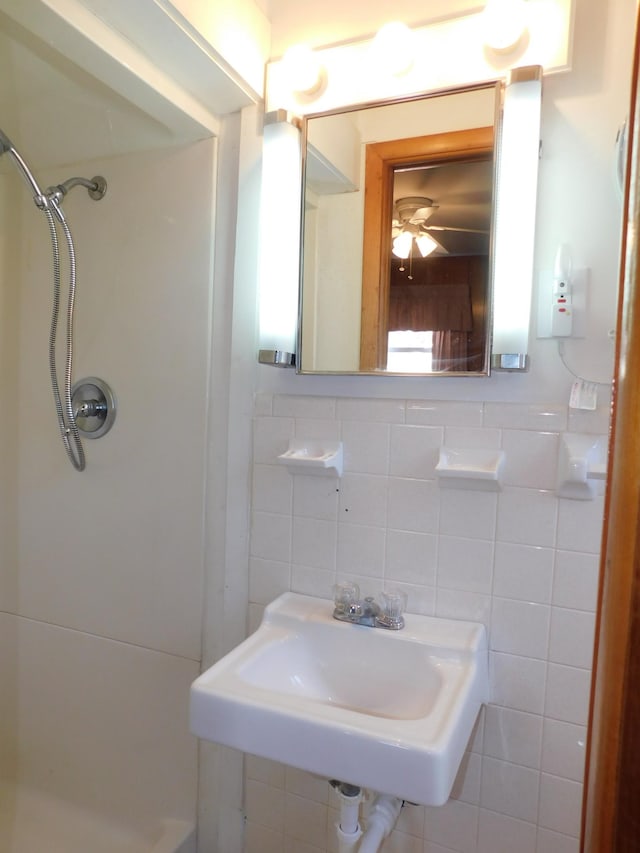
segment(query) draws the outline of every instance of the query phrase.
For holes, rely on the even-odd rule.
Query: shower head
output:
[[[7,137],[0,128],[0,156],[7,151],[10,151],[13,147],[13,145],[8,137]]]
[[[8,152],[26,182],[34,194],[34,201],[37,207],[44,210],[49,205],[48,200],[42,191],[26,163],[17,150],[11,141],[1,129],[0,131],[0,155],[6,152]]]

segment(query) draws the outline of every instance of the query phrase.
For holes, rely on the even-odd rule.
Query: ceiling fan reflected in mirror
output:
[[[435,239],[428,232],[426,223],[437,208],[431,198],[412,196],[398,199],[394,204],[392,226],[392,253],[403,261],[412,256],[414,242],[423,258],[438,250],[440,254],[448,254],[447,250]],[[400,272],[405,269],[401,265]]]
[[[449,254],[449,250],[438,241],[433,232],[451,232],[484,235],[488,234],[488,230],[446,225],[439,225],[428,222],[439,207],[431,198],[424,196],[408,196],[399,198],[394,203],[392,225],[392,252],[397,258],[406,259],[410,257],[415,243],[423,258],[433,253],[444,255]]]

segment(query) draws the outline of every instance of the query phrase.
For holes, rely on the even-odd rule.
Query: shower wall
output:
[[[17,538],[16,534],[17,426],[16,408],[17,394],[17,367],[16,350],[18,341],[19,303],[16,282],[18,259],[16,249],[19,245],[20,232],[17,219],[12,214],[19,188],[13,176],[0,174],[0,391],[4,404],[0,409],[0,443],[3,449],[0,456],[0,682],[3,686],[0,696],[0,768],[5,768],[7,772],[15,772],[17,719],[16,698],[17,653],[16,634],[17,628],[15,620],[8,614],[15,610],[17,599]]]
[[[203,509],[211,289],[211,251],[214,143],[210,140],[174,149],[130,154],[98,162],[77,162],[37,174],[45,186],[73,175],[104,175],[109,183],[106,197],[98,203],[76,188],[63,204],[76,242],[78,279],[74,377],[100,376],[112,386],[119,406],[112,432],[98,441],[85,441],[88,469],[80,475],[68,463],[59,437],[48,376],[47,355],[51,299],[50,248],[47,225],[23,189],[10,214],[23,239],[0,242],[2,326],[18,329],[15,357],[7,357],[3,333],[0,378],[5,401],[0,428],[11,436],[2,448],[2,519],[16,533],[17,559],[4,537],[0,611],[2,702],[8,703],[9,737],[0,740],[0,777],[14,772],[18,780],[127,824],[145,827],[163,818],[196,819],[196,741],[188,731],[188,686],[199,671],[203,577]],[[13,769],[5,744],[18,735]],[[4,192],[0,197],[0,225],[8,217]]]

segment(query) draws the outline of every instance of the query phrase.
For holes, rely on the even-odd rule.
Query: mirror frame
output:
[[[502,105],[505,83],[501,78],[478,83],[425,92],[415,95],[351,105],[331,110],[305,114],[301,122],[302,189],[301,193],[298,316],[296,351],[300,356],[296,361],[296,373],[303,375],[330,375],[422,378],[485,377],[490,376],[492,320],[493,315],[494,247],[498,183],[499,142],[501,135]],[[301,363],[304,292],[304,248],[306,175],[307,169],[308,125],[310,120],[399,104],[426,102],[441,97],[491,89],[495,91],[492,136],[493,177],[492,182],[492,205],[490,231],[489,260],[487,275],[488,289],[486,304],[485,356],[482,370],[421,373],[417,372],[409,373],[390,372],[382,369],[348,370],[304,370]],[[373,210],[373,201],[364,194],[363,272],[360,286],[363,291],[362,309],[376,312],[379,320],[384,314],[383,300],[388,297],[389,286],[381,283],[389,264],[390,248],[382,238],[384,228],[391,232],[392,206],[389,185],[395,166],[415,162],[416,152],[410,146],[405,156],[380,161],[372,167],[379,175],[379,187],[374,194],[378,197],[377,210]],[[420,156],[420,160],[446,163],[449,158],[453,162],[467,156],[472,157],[487,154],[488,128],[471,128],[470,132],[479,131],[472,147],[447,149],[444,145],[426,156]],[[377,292],[377,299],[368,300],[366,308],[364,295],[365,281]],[[388,143],[370,143],[366,150],[377,145],[381,154]],[[454,136],[455,132],[434,134],[443,138]],[[372,246],[372,253],[364,253],[364,246]],[[379,340],[373,345],[377,352],[380,346]],[[364,344],[361,331],[360,352]],[[415,137],[422,141],[426,137]]]

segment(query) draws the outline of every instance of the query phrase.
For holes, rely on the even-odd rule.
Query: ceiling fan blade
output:
[[[433,204],[425,207],[418,208],[413,215],[411,221],[418,220],[426,221],[428,219],[439,209],[439,205]]]
[[[444,255],[448,255],[450,254],[449,250],[444,247],[439,241],[435,241],[438,243],[438,247],[435,251],[434,254],[437,256]]]
[[[460,227],[451,226],[423,225],[422,228],[426,231],[451,231],[463,233],[486,235],[490,233],[488,230],[476,229]]]

